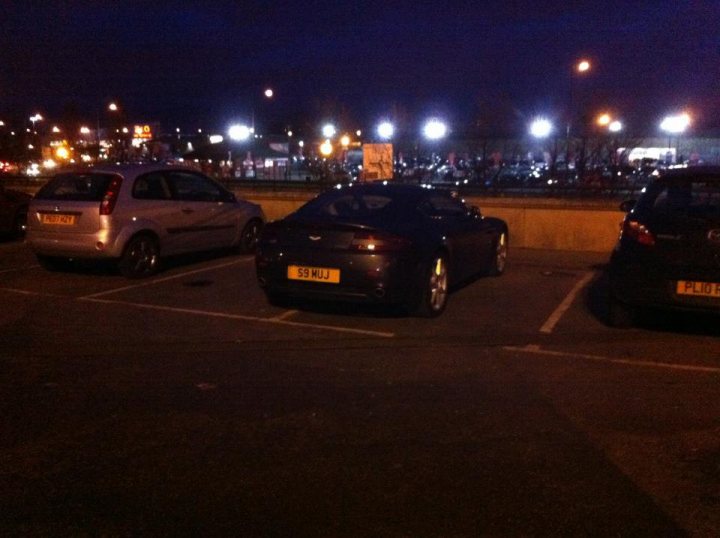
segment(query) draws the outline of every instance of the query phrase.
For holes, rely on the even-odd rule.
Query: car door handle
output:
[[[181,211],[185,214],[190,214],[194,212],[194,210],[190,208],[183,208]]]

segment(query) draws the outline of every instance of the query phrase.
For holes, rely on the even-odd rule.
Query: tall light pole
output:
[[[679,114],[671,115],[664,118],[660,125],[660,129],[667,133],[668,137],[668,150],[670,153],[672,149],[671,144],[673,134],[677,135],[677,147],[676,152],[679,152],[679,141],[680,137],[690,125],[691,121],[690,115],[686,113],[681,113]]]
[[[565,161],[567,173],[569,174],[570,150],[570,142],[572,134],[572,125],[574,120],[576,104],[575,87],[577,81],[588,76],[593,71],[593,66],[590,60],[586,58],[581,58],[574,63],[570,77],[570,98],[566,129],[566,156]],[[583,145],[581,151],[581,158],[584,162],[585,144],[585,126],[581,123],[581,134],[583,141]],[[582,168],[585,163],[581,163],[579,175],[582,175]],[[581,111],[580,117],[582,122],[583,115]],[[576,157],[576,170],[578,161]]]

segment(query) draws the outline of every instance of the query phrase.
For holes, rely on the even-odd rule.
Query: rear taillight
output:
[[[385,233],[378,233],[356,232],[350,244],[350,250],[365,252],[388,252],[401,250],[407,247],[411,242],[405,238]]]
[[[123,179],[119,177],[114,177],[110,183],[103,197],[100,207],[100,215],[110,215],[114,209],[119,193],[120,187]]]
[[[622,235],[642,245],[649,246],[654,246],[656,241],[655,236],[646,226],[635,220],[631,219],[626,219],[623,226]]]

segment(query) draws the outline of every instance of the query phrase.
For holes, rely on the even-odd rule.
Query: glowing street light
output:
[[[623,125],[620,121],[616,120],[613,121],[611,121],[608,125],[608,130],[613,133],[617,133],[623,130]]]
[[[245,141],[249,139],[253,131],[246,125],[242,124],[233,124],[228,130],[228,135],[232,140],[237,141]]]
[[[90,133],[90,129],[86,126],[81,126],[80,129],[80,133],[84,135],[86,135]]]
[[[540,139],[547,138],[551,133],[553,129],[553,125],[548,119],[544,118],[537,118],[531,123],[530,128],[530,134],[534,137]]]
[[[265,88],[264,94],[266,98],[271,99],[274,95],[274,90],[271,88],[267,88],[266,90]]]
[[[585,59],[581,59],[576,65],[576,71],[581,74],[589,72],[591,70],[592,66],[589,60]]]
[[[668,134],[681,134],[689,127],[691,119],[687,113],[680,114],[665,117],[659,127]]]
[[[323,156],[328,157],[333,153],[333,147],[329,139],[326,139],[320,146],[320,151]]]
[[[609,126],[612,121],[612,120],[611,116],[607,113],[603,113],[597,117],[596,122],[599,126],[604,127],[605,127]]]
[[[349,146],[350,142],[350,137],[347,135],[343,135],[340,140],[341,145],[345,148],[346,148]]]
[[[118,105],[114,102],[110,102],[108,106],[108,110],[113,112],[117,112],[119,109]]]
[[[328,139],[332,138],[336,133],[336,129],[334,125],[329,123],[325,124],[322,128],[322,133],[325,138]]]
[[[431,119],[424,125],[423,129],[423,133],[425,137],[429,140],[438,140],[444,138],[447,134],[448,129],[447,125],[443,122],[437,119]]]
[[[377,133],[380,138],[384,140],[388,140],[392,138],[394,134],[394,125],[387,121],[383,121],[378,125],[377,129]]]

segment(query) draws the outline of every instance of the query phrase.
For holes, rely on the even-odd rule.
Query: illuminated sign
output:
[[[393,178],[393,144],[363,144],[363,171],[365,180],[385,180]]]
[[[138,139],[148,140],[153,138],[152,130],[149,125],[134,125],[134,131],[133,138]]]

